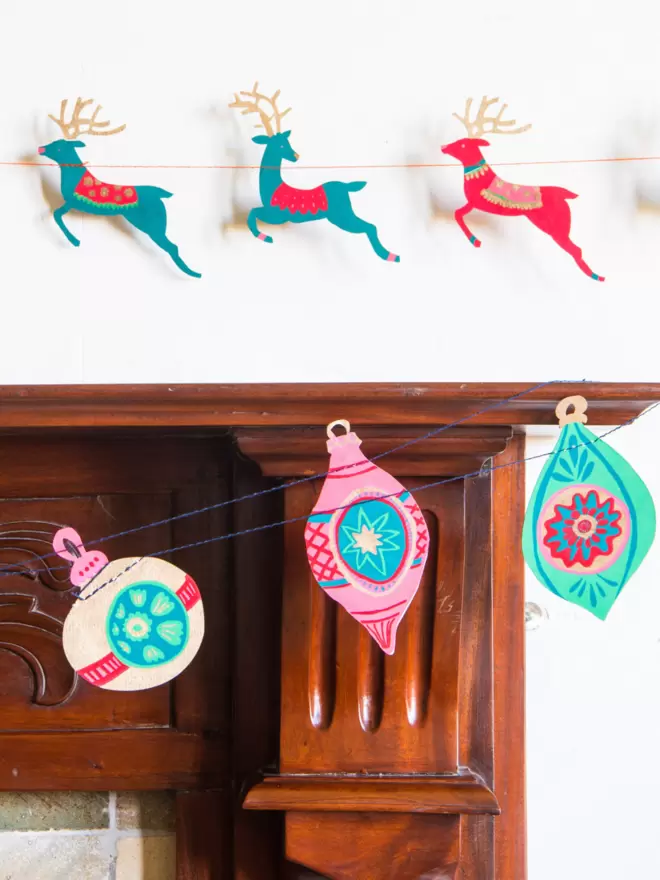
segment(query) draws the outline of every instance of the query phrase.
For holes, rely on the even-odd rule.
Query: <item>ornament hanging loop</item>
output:
[[[555,413],[558,419],[559,426],[563,427],[569,424],[577,422],[586,424],[588,420],[586,413],[588,406],[587,400],[582,395],[575,395],[564,398],[560,401],[555,409]]]
[[[327,435],[329,439],[333,439],[337,436],[334,432],[334,427],[343,427],[347,436],[351,431],[350,421],[341,419],[332,422],[327,425]]]

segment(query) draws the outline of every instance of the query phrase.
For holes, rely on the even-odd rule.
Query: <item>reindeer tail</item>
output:
[[[362,189],[366,186],[366,182],[353,182],[346,184],[346,189],[350,192],[358,191]]]
[[[565,199],[573,199],[578,198],[578,195],[564,188],[560,187],[549,187],[546,189],[552,189],[557,197]]]

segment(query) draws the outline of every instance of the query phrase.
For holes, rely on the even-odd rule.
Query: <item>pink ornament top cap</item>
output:
[[[71,528],[63,528],[56,533],[53,539],[53,548],[58,555],[72,564],[70,575],[70,581],[75,586],[82,587],[94,578],[109,562],[108,557],[100,551],[86,551],[78,532]]]
[[[346,420],[337,420],[330,423],[327,427],[327,433],[328,437],[327,448],[330,455],[330,470],[345,467],[366,461],[365,457],[360,448],[362,441],[351,429],[350,423]],[[343,427],[346,433],[337,435],[333,432],[336,427]]]

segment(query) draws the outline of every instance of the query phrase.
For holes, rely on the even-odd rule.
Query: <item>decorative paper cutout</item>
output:
[[[473,98],[467,99],[464,116],[453,114],[466,128],[468,136],[442,147],[442,152],[459,160],[464,168],[464,188],[467,204],[455,212],[457,223],[468,239],[476,247],[481,247],[481,242],[470,230],[464,220],[465,215],[474,209],[504,216],[525,216],[538,228],[549,235],[559,246],[571,255],[581,270],[591,278],[600,282],[606,279],[592,271],[582,257],[582,251],[570,238],[571,216],[568,200],[579,197],[567,189],[554,186],[531,186],[512,184],[499,178],[485,160],[480,148],[491,145],[481,137],[485,134],[520,134],[532,128],[529,124],[515,128],[516,121],[501,118],[508,105],[503,104],[496,116],[485,116],[489,107],[500,99],[489,99],[484,95],[474,120],[469,119]]]
[[[194,658],[202,642],[204,631],[204,613],[199,589],[191,577],[172,564],[157,558],[125,558],[110,562],[102,552],[85,550],[79,535],[72,528],[58,530],[53,541],[54,551],[72,564],[70,579],[75,586],[83,588],[81,597],[73,606],[64,623],[63,646],[68,662],[85,681],[100,688],[119,691],[138,691],[162,685],[180,674]]]
[[[527,563],[544,586],[566,600],[582,607],[604,621],[627,582],[641,564],[653,542],[656,516],[652,497],[642,480],[627,462],[607,444],[585,427],[587,403],[582,396],[563,399],[555,409],[562,429],[554,453],[544,466],[527,508],[523,531],[523,553]]]
[[[428,554],[429,536],[424,518],[412,495],[397,480],[365,458],[360,448],[361,441],[346,421],[336,421],[328,426],[329,473],[304,532],[308,558],[314,576],[321,588],[363,625],[385,653],[394,654],[397,628],[418,588]],[[332,430],[338,426],[344,427],[346,434],[337,437]]]
[[[263,129],[265,134],[254,137],[253,142],[265,147],[261,163],[259,185],[262,206],[251,210],[248,216],[247,224],[254,237],[271,244],[274,238],[260,231],[257,225],[258,221],[274,225],[280,225],[288,222],[301,223],[321,219],[325,219],[342,230],[355,234],[364,233],[368,238],[375,253],[387,262],[400,262],[400,257],[386,249],[379,240],[376,227],[355,215],[350,199],[350,193],[362,190],[367,182],[355,182],[347,183],[332,181],[310,190],[297,189],[283,182],[281,172],[282,161],[297,162],[299,157],[289,143],[291,131],[281,131],[281,120],[289,113],[291,108],[281,111],[277,107],[279,90],[271,97],[259,92],[257,82],[251,91],[241,91],[229,107],[241,110],[243,115],[257,113],[261,121],[254,127]]]
[[[62,101],[59,118],[49,116],[61,129],[63,138],[38,148],[40,153],[58,164],[61,170],[61,188],[64,204],[54,212],[54,219],[70,243],[78,247],[80,242],[65,225],[63,216],[71,210],[98,215],[121,215],[132,225],[147,235],[160,248],[167,252],[180,270],[191,277],[200,278],[200,274],[189,268],[179,255],[178,247],[168,239],[166,234],[167,220],[166,209],[162,199],[171,198],[172,193],[158,187],[108,184],[99,180],[86,169],[76,150],[87,145],[77,137],[81,134],[92,136],[107,136],[117,134],[125,129],[125,125],[109,130],[110,122],[97,120],[97,116],[102,108],[98,105],[90,117],[82,117],[82,112],[94,101],[77,98],[70,121],[66,122],[67,100]]]

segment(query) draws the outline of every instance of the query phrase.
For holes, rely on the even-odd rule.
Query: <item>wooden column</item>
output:
[[[423,582],[398,634],[396,654],[387,658],[359,625],[319,589],[311,575],[304,550],[304,520],[285,527],[283,580],[280,739],[277,769],[247,790],[244,809],[285,813],[286,858],[331,878],[459,877],[485,880],[494,876],[495,855],[493,817],[501,813],[494,787],[494,655],[506,659],[511,631],[496,645],[493,627],[493,516],[502,516],[498,505],[523,510],[522,483],[512,484],[518,491],[496,494],[490,472],[467,480],[451,476],[477,471],[494,456],[505,455],[513,431],[505,426],[450,430],[382,460],[383,465],[411,489],[446,478],[445,484],[421,491],[417,497],[430,530],[431,548]],[[259,463],[264,475],[294,477],[326,469],[323,431],[315,430],[296,437],[285,429],[237,431],[239,448]],[[302,517],[313,508],[322,481],[292,485],[285,493],[285,518]],[[408,428],[361,428],[364,453],[369,456],[402,443],[409,435]],[[518,592],[519,616],[522,621],[522,593]]]

